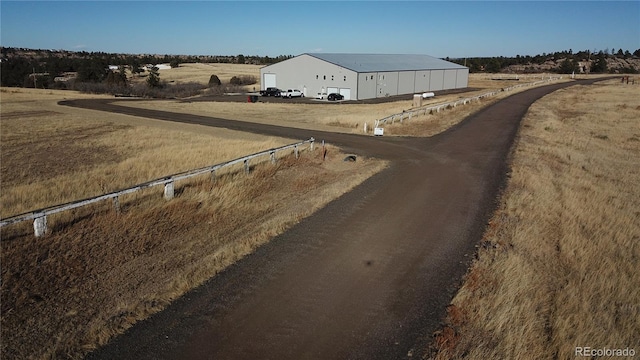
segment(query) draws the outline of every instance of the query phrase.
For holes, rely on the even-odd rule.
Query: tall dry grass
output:
[[[0,254],[2,287],[0,291],[0,357],[9,359],[54,358],[79,358],[140,320],[160,310],[173,300],[204,281],[384,167],[384,162],[360,158],[357,163],[343,162],[338,148],[329,147],[328,158],[323,162],[319,150],[302,149],[298,160],[291,154],[282,154],[275,166],[269,162],[253,166],[251,174],[230,171],[176,183],[176,198],[169,201],[162,199],[162,189],[150,189],[121,198],[119,212],[108,202],[49,217],[50,234],[34,239],[30,222],[0,229]],[[292,140],[272,139],[183,124],[171,124],[132,117],[56,106],[54,102],[71,93],[8,90],[2,92],[0,120],[2,160],[2,210],[11,213],[52,201],[67,200],[102,190],[100,184],[114,187],[189,168],[219,162],[230,156],[236,157]],[[13,169],[22,166],[29,168],[24,173],[14,174]],[[41,161],[37,158],[56,155]]]
[[[2,154],[0,173],[2,184],[0,216],[6,217],[48,206],[98,195],[182,171],[214,164],[266,149],[284,145],[293,140],[266,137],[228,138],[228,132],[222,132],[217,136],[207,133],[166,128],[150,122],[138,123],[129,117],[106,119],[85,116],[86,112],[75,113],[73,109],[57,106],[54,100],[49,100],[35,92],[25,98],[24,93],[8,93],[3,94],[0,116],[0,150]],[[59,96],[69,93],[55,92]]]
[[[447,325],[435,338],[436,358],[444,359],[464,357],[473,359],[576,358],[576,347],[620,349],[631,348],[640,351],[640,152],[640,87],[620,83],[615,80],[588,86],[575,86],[550,94],[533,105],[524,120],[513,155],[511,177],[502,198],[501,205],[491,221],[472,267],[462,287],[450,305]]]
[[[217,75],[223,83],[228,83],[233,76],[253,76],[258,80],[260,77],[260,71],[261,65],[241,64],[209,63],[185,63],[176,68],[159,70],[160,80],[171,82],[196,82],[202,84],[208,84],[211,75]],[[260,88],[258,83],[255,87]]]

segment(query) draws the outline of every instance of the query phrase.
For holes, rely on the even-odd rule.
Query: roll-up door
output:
[[[340,88],[339,91],[340,95],[344,96],[344,100],[351,100],[351,95],[350,97],[351,91],[351,89],[349,88]]]
[[[264,76],[264,88],[265,90],[270,87],[276,87],[276,74],[269,74],[265,73]]]

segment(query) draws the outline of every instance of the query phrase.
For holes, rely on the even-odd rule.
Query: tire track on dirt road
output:
[[[448,131],[431,138],[379,138],[321,132],[158,111],[129,108],[101,100],[73,100],[62,104],[166,120],[193,123],[298,139],[314,137],[345,148],[354,153],[392,160],[389,168],[373,176],[350,192],[337,199],[202,285],[175,301],[165,310],[136,325],[87,357],[93,359],[395,359],[419,355],[436,329],[465,272],[495,205],[495,200],[507,174],[506,160],[521,119],[532,102],[553,91],[577,83],[573,82],[546,86],[515,94],[472,115]]]

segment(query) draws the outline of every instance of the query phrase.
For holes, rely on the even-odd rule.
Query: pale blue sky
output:
[[[613,48],[634,51],[640,47],[640,1],[569,1],[565,2],[547,1],[453,1],[443,2],[421,1],[259,1],[136,1],[10,1],[0,0],[0,45],[10,47],[127,53],[206,55],[295,55],[310,52],[395,53],[426,54],[438,57],[467,57],[533,55],[571,49],[575,51]]]

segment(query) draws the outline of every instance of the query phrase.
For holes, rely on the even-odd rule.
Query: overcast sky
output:
[[[570,1],[566,2],[548,1],[525,2],[521,1],[454,1],[442,2],[420,1],[278,1],[198,1],[91,1],[1,1],[0,3],[1,19],[0,45],[8,47],[125,53],[204,55],[296,55],[308,52],[386,53],[426,54],[438,57],[461,57],[533,55],[571,49],[575,52],[582,50],[620,49],[634,51],[640,48],[640,1]]]

